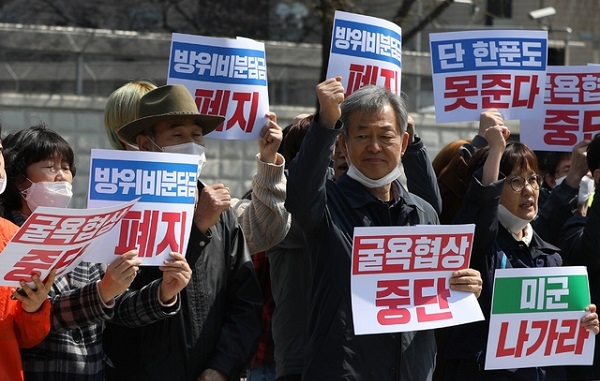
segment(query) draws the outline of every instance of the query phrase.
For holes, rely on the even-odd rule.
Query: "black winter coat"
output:
[[[498,223],[498,205],[505,182],[504,178],[488,186],[483,186],[480,181],[482,171],[478,170],[470,183],[461,208],[454,220],[456,224],[474,223],[476,227],[472,252],[471,267],[480,271],[483,281],[483,290],[478,300],[485,318],[484,321],[466,324],[449,328],[445,355],[448,366],[445,380],[479,380],[483,381],[494,380],[537,380],[544,381],[564,379],[564,367],[527,368],[493,371],[483,371],[485,360],[485,352],[488,335],[494,275],[496,269],[510,268],[555,267],[563,265],[559,248],[544,241],[534,232],[529,246],[515,239],[509,231]]]
[[[261,319],[262,293],[237,218],[232,209],[222,213],[218,223],[210,228],[210,237],[205,236],[193,226],[186,254],[186,258],[193,272],[188,286],[180,293],[181,309],[176,316],[139,328],[125,328],[112,325],[106,329],[104,337],[105,352],[114,366],[107,368],[107,380],[127,380],[162,381],[166,380],[193,381],[207,368],[216,369],[228,375],[230,380],[237,380],[255,353],[261,331]],[[132,287],[138,287],[163,275],[157,267],[145,267],[136,278]]]
[[[401,226],[421,224],[438,224],[438,217],[432,206],[420,198],[407,192],[396,179],[393,185],[396,190],[395,202],[390,205],[376,198],[362,185],[344,174],[335,183],[325,178],[334,142],[340,129],[327,129],[314,121],[304,139],[298,155],[290,165],[287,192],[286,206],[305,233],[312,282],[308,329],[309,338],[303,379],[312,381],[325,380],[354,380],[377,381],[395,380],[418,381],[432,379],[436,348],[433,331],[410,332],[394,334],[354,335],[351,301],[350,277],[352,240],[354,227],[365,226]]]

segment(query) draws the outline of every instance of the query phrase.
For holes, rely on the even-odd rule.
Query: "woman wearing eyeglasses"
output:
[[[544,381],[565,379],[564,366],[540,367],[484,371],[485,352],[488,335],[494,271],[501,268],[525,268],[562,266],[560,249],[546,242],[537,235],[530,223],[537,215],[539,191],[542,180],[538,173],[537,159],[533,151],[523,143],[506,141],[511,132],[505,126],[499,125],[486,129],[485,136],[488,146],[477,151],[469,163],[469,170],[472,175],[470,184],[454,223],[476,223],[472,254],[471,267],[480,271],[484,282],[479,302],[486,320],[451,328],[446,349],[446,380],[531,380]],[[599,332],[596,308],[593,304],[587,307],[588,314],[582,319],[582,325],[595,334]]]

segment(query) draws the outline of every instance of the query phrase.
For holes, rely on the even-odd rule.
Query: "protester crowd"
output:
[[[600,297],[600,262],[597,257],[600,235],[595,230],[600,223],[600,200],[592,194],[600,178],[600,135],[575,145],[570,155],[548,155],[542,163],[529,147],[513,139],[497,109],[481,110],[478,134],[472,139],[449,143],[432,162],[402,99],[382,87],[364,86],[347,96],[339,76],[316,85],[319,112],[300,116],[283,130],[272,112],[267,113],[256,156],[257,170],[247,197],[234,198],[226,184],[204,184],[201,172],[187,251],[173,254],[162,266],[141,266],[136,249],[127,252],[108,265],[83,262],[67,275],[42,279],[34,276],[35,286],[0,287],[0,380],[179,380],[202,381],[247,379],[252,381],[337,380],[600,380],[600,350],[597,342],[594,366],[561,366],[484,370],[495,269],[587,265],[592,304]],[[486,320],[443,329],[366,335],[355,335],[350,285],[352,241],[354,227],[433,225],[475,223],[471,267],[453,272],[447,287],[476,295]],[[133,81],[114,91],[105,107],[105,128],[114,149],[188,154],[197,157],[201,168],[206,161],[204,140],[225,118],[200,113],[192,95],[181,85],[156,86],[144,81]],[[43,123],[5,136],[0,164],[1,247],[39,206],[68,207],[76,159],[67,141]],[[580,325],[597,336],[599,325],[595,304],[588,305]],[[404,169],[407,184],[400,182],[400,163]]]

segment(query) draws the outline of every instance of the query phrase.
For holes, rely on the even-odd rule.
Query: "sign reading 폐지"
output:
[[[138,202],[123,218],[118,228],[113,231],[102,248],[95,248],[94,255],[100,256],[107,252],[117,256],[136,248],[143,265],[160,265],[173,252],[185,253],[191,227],[197,190],[198,156],[160,152],[121,151],[93,149],[91,153],[88,199],[88,207],[100,207],[138,198]]]
[[[259,139],[261,129],[268,120],[265,115],[269,110],[266,60],[264,44],[247,38],[217,38],[174,33],[172,39],[167,84],[183,84],[190,92],[194,98],[201,114],[219,115],[225,117],[224,123],[207,136],[212,139]]]
[[[331,47],[328,65],[327,78],[341,76],[343,85],[347,96],[361,87],[368,85],[377,85],[385,88],[400,96],[401,70],[402,66],[401,57],[401,50],[402,44],[401,29],[398,25],[383,19],[340,11],[336,11],[332,33]]]

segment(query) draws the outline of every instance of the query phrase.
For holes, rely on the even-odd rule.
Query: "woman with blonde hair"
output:
[[[104,124],[111,146],[118,150],[137,150],[137,147],[123,143],[118,138],[115,131],[124,125],[138,118],[138,111],[139,101],[143,95],[156,88],[156,85],[149,81],[141,80],[135,80],[127,83],[115,90],[107,99],[104,112]]]

